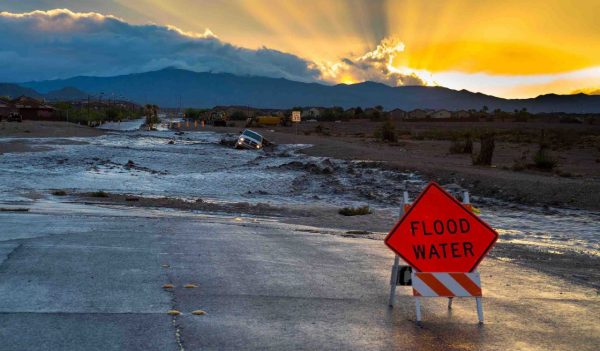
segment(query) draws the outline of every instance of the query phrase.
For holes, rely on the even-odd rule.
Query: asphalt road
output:
[[[570,285],[546,275],[495,260],[485,260],[481,267],[486,323],[478,326],[474,300],[470,299],[455,300],[453,311],[447,311],[445,299],[430,299],[424,302],[422,326],[414,324],[414,302],[409,289],[398,287],[397,307],[391,309],[387,306],[389,271],[393,256],[381,241],[342,237],[267,220],[227,217],[213,217],[138,209],[104,210],[87,206],[65,209],[46,204],[27,213],[0,212],[0,350],[342,350],[597,350],[600,343],[600,299],[594,290]],[[171,308],[182,312],[179,316],[167,315]],[[206,310],[206,315],[192,315],[192,310]],[[173,284],[175,289],[163,289],[163,284]],[[184,288],[185,284],[196,284],[198,288]]]

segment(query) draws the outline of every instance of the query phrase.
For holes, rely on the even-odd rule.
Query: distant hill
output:
[[[0,96],[7,96],[12,98],[16,98],[20,96],[26,96],[38,99],[43,99],[51,101],[68,100],[81,100],[87,98],[88,94],[81,91],[81,90],[71,87],[66,87],[51,91],[47,93],[41,93],[34,89],[11,83],[0,83]]]
[[[43,96],[48,100],[53,101],[76,100],[82,100],[87,98],[88,94],[78,89],[69,86],[48,92]]]
[[[16,98],[23,95],[39,99],[43,98],[41,94],[34,90],[33,89],[24,87],[17,84],[7,83],[0,83],[0,96],[4,96],[12,98]]]
[[[91,77],[83,76],[59,80],[40,81],[23,83],[22,86],[34,89],[44,94],[69,87],[94,94],[120,95],[139,103],[154,103],[164,107],[212,107],[218,105],[244,105],[262,108],[290,108],[294,106],[341,106],[345,108],[356,106],[367,107],[381,105],[386,109],[400,108],[406,110],[422,108],[457,110],[464,109],[480,109],[485,105],[491,110],[498,108],[507,111],[524,108],[534,113],[543,112],[600,113],[600,96],[592,96],[584,94],[568,95],[545,95],[530,99],[504,99],[464,90],[458,91],[440,87],[428,87],[414,86],[392,87],[380,83],[368,82],[349,85],[341,84],[333,86],[315,83],[303,83],[283,79],[248,76],[239,76],[223,73],[201,73],[172,68],[150,72],[109,77]]]

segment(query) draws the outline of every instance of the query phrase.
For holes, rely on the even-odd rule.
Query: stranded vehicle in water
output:
[[[249,129],[245,129],[240,135],[235,145],[235,148],[239,149],[243,148],[248,149],[253,149],[257,150],[262,148],[265,142],[264,138],[259,134]]]

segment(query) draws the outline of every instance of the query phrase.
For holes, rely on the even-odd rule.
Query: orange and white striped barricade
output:
[[[453,297],[472,297],[476,299],[476,304],[479,323],[483,323],[483,310],[481,301],[482,293],[480,276],[479,272],[461,273],[453,273],[437,272],[433,273],[423,272],[413,272],[411,276],[413,291],[413,295],[415,298],[417,323],[421,321],[420,300],[421,297],[444,297],[449,298],[448,308],[451,309]]]
[[[481,300],[482,295],[481,290],[480,277],[478,272],[464,273],[435,273],[419,272],[409,266],[400,266],[399,261],[400,257],[396,254],[391,274],[390,285],[389,306],[393,307],[395,300],[395,290],[397,285],[406,286],[413,286],[413,294],[415,298],[417,322],[421,322],[421,314],[419,297],[447,297],[449,300],[448,305],[448,309],[452,309],[452,299],[455,297],[474,297],[476,301],[479,322],[483,324],[483,312]],[[400,212],[400,217],[409,210],[412,204],[409,201],[408,193],[404,191],[402,206]],[[463,205],[474,213],[478,213],[470,202],[470,197],[468,192],[463,192]],[[431,293],[431,288],[420,279],[415,283],[415,274],[424,277],[425,281],[430,282],[438,289],[436,294]],[[414,288],[417,283],[420,289]]]

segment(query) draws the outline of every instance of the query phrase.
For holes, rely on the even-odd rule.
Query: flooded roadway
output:
[[[33,143],[52,146],[53,150],[22,154],[4,154],[0,162],[0,200],[2,208],[28,208],[30,212],[0,212],[0,350],[68,349],[73,350],[196,350],[200,349],[347,350],[561,350],[565,349],[596,350],[600,340],[600,305],[597,291],[530,269],[488,258],[481,266],[486,324],[479,327],[472,299],[455,300],[453,311],[447,311],[444,298],[424,301],[422,327],[414,323],[414,302],[408,289],[399,288],[396,308],[387,308],[389,269],[394,257],[380,241],[319,234],[319,229],[287,224],[274,219],[223,214],[76,203],[48,194],[55,188],[71,192],[101,190],[150,196],[170,196],[228,202],[245,201],[287,206],[309,202],[331,207],[363,203],[395,213],[399,195],[405,188],[415,195],[424,183],[418,174],[389,171],[370,163],[356,163],[310,158],[293,152],[302,146],[283,146],[267,156],[218,146],[221,135],[209,133],[127,132],[82,139],[35,139]],[[501,239],[552,250],[586,250],[597,254],[598,215],[580,210],[536,209],[481,198],[483,217],[501,231]],[[179,317],[165,314],[171,308],[183,312]],[[199,317],[190,312],[200,309],[208,313]],[[173,284],[175,289],[163,289],[163,284]],[[186,283],[199,286],[188,290]],[[568,230],[580,225],[581,231]]]
[[[424,300],[422,328],[414,323],[414,302],[408,289],[399,287],[396,308],[387,308],[389,269],[394,257],[379,241],[347,238],[308,232],[306,228],[261,219],[203,215],[177,211],[113,208],[74,204],[58,209],[42,202],[32,206],[29,213],[1,212],[2,238],[0,245],[0,338],[3,350],[233,350],[248,349],[303,350],[560,350],[568,349],[595,350],[600,341],[600,306],[595,290],[570,285],[560,279],[487,258],[481,266],[486,324],[478,326],[474,300],[455,299],[453,311],[447,311],[445,299]],[[183,314],[173,317],[165,313],[172,308]],[[206,315],[192,315],[193,310],[204,310]],[[173,284],[175,289],[163,289],[163,284]],[[195,284],[198,288],[185,288],[185,284]]]

